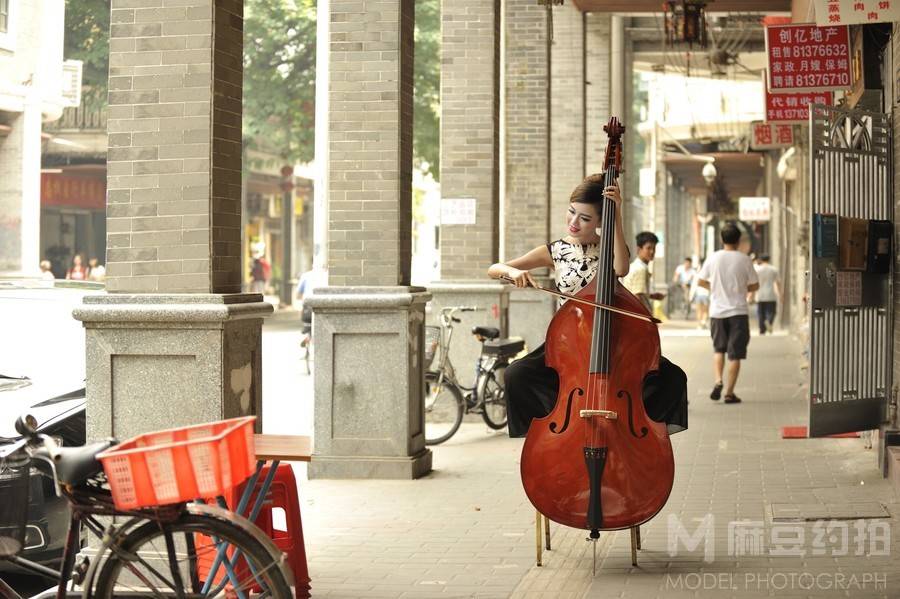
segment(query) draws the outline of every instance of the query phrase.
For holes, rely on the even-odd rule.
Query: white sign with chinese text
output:
[[[442,198],[441,203],[441,225],[471,225],[476,223],[476,198]]]
[[[741,197],[739,200],[739,216],[740,220],[749,222],[756,221],[770,221],[770,198],[766,197]]]
[[[883,22],[892,22],[900,20],[900,0],[814,0],[816,23],[821,26],[832,25],[847,25]]]

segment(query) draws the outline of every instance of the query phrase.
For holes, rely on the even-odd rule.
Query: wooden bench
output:
[[[310,462],[312,455],[312,444],[311,437],[306,436],[263,434],[255,434],[254,438],[257,460],[270,461],[299,461]]]

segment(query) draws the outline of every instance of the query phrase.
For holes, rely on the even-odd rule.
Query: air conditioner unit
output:
[[[61,94],[65,100],[64,105],[68,107],[79,107],[81,99],[83,62],[80,60],[70,60],[63,61],[63,68],[62,87]]]

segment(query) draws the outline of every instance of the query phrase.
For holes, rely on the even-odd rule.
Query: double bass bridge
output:
[[[579,413],[580,417],[584,418],[601,417],[610,420],[617,420],[618,416],[617,412],[613,411],[606,410],[602,410],[582,409]]]

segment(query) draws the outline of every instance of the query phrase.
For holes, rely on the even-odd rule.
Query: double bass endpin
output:
[[[611,420],[617,420],[618,417],[616,412],[607,410],[594,410],[584,409],[579,412],[580,417],[584,418],[588,418],[598,416]]]

